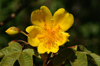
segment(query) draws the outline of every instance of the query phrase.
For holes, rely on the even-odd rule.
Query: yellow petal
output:
[[[44,45],[43,43],[40,43],[37,48],[40,55],[41,54],[42,54],[46,52],[47,50]]]
[[[67,30],[73,25],[74,21],[74,18],[72,14],[67,13],[63,19],[62,23],[60,23],[60,26],[64,32],[65,31]]]
[[[52,16],[51,12],[50,11],[46,6],[42,6],[40,9],[42,12],[47,23],[48,22],[51,20]]]
[[[55,48],[54,46],[51,50],[51,52],[56,53],[58,52],[59,48],[57,45]]]
[[[59,9],[54,13],[53,18],[54,19],[56,24],[58,24],[61,20],[62,22],[63,17],[65,16],[66,12],[64,8],[61,8]]]
[[[46,51],[48,55],[50,52],[57,53],[59,49],[59,46],[57,45],[50,48],[45,49],[48,51]]]
[[[31,21],[34,25],[43,26],[43,23],[46,22],[50,22],[50,20],[52,17],[52,15],[50,11],[46,6],[43,6],[39,9],[41,10],[36,10],[32,12],[31,17]]]
[[[32,38],[28,37],[28,41],[30,45],[34,47],[38,46],[38,45],[40,42],[36,36],[36,38]]]
[[[62,32],[62,41],[61,42],[57,42],[58,46],[60,46],[64,44],[64,43],[69,41],[68,37],[70,36],[69,33]]]
[[[37,26],[30,26],[26,28],[26,31],[29,32],[28,36],[32,38],[34,38],[39,34],[41,33],[41,28]]]
[[[64,31],[68,30],[73,24],[74,20],[74,19],[73,15],[68,13],[69,12],[66,12],[64,8],[59,8],[61,9],[58,9],[55,13],[53,17],[54,20],[56,25],[60,25],[61,29]]]
[[[29,33],[31,31],[33,31],[31,30],[35,27],[33,26],[29,26],[26,28],[26,32]]]

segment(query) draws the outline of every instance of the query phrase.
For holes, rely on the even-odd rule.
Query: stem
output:
[[[25,45],[30,44],[28,42],[21,40],[13,40],[19,42],[23,42]]]
[[[43,59],[43,66],[47,66],[47,64],[48,54],[46,54],[46,59],[42,53],[41,55]]]
[[[26,33],[20,30],[20,32],[26,36],[28,36]]]
[[[45,58],[43,54],[41,54],[43,60],[44,62]]]
[[[28,35],[24,32],[18,28],[16,27],[18,31],[28,37]]]

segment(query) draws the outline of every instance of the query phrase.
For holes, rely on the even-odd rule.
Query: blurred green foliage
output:
[[[24,31],[27,26],[31,25],[30,16],[32,11],[38,9],[43,5],[45,5],[50,8],[50,9],[53,15],[54,13],[57,9],[62,8],[62,7],[66,9],[66,11],[67,11],[73,14],[74,16],[74,24],[67,32],[71,35],[69,39],[70,39],[70,42],[65,45],[66,46],[68,47],[69,46],[81,44],[86,46],[89,50],[95,53],[100,55],[100,50],[99,52],[100,48],[100,1],[98,0],[30,0],[29,4],[13,19],[6,24],[4,26],[0,27],[0,49],[6,46],[7,46],[8,42],[10,42],[12,40],[18,40],[18,39],[27,41],[27,37],[21,34],[19,34],[16,36],[10,37],[12,36],[7,35],[5,32],[6,29],[12,26],[15,26],[19,28]],[[11,16],[11,14],[15,12],[19,7],[23,5],[24,2],[28,3],[27,2],[26,0],[0,0],[0,22],[4,21],[7,17]],[[35,61],[40,61],[41,63],[41,60],[37,60],[37,57]],[[37,64],[39,63],[33,62]]]

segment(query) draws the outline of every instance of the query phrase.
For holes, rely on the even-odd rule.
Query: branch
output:
[[[16,13],[12,13],[11,16],[10,16],[4,20],[5,21],[0,22],[0,27],[1,27],[7,23],[11,20],[15,18],[21,11],[22,10],[27,6],[30,0],[25,0],[25,1],[22,6],[19,7],[15,12]]]

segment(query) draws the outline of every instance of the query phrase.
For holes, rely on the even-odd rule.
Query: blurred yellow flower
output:
[[[63,45],[65,42],[69,41],[68,38],[70,36],[69,33],[64,32],[67,31],[72,25],[74,21],[74,19],[73,15],[67,12],[66,12],[64,8],[61,8],[56,11],[52,17],[52,15],[49,9],[45,6],[41,6],[40,10],[36,10],[32,12],[31,16],[31,20],[32,24],[35,24],[31,26],[28,26],[26,29],[27,34],[28,32],[28,41],[31,46],[36,47],[37,47],[38,52],[41,54],[45,53],[46,52],[49,54],[51,52],[55,53],[58,52],[59,48],[59,46]]]

